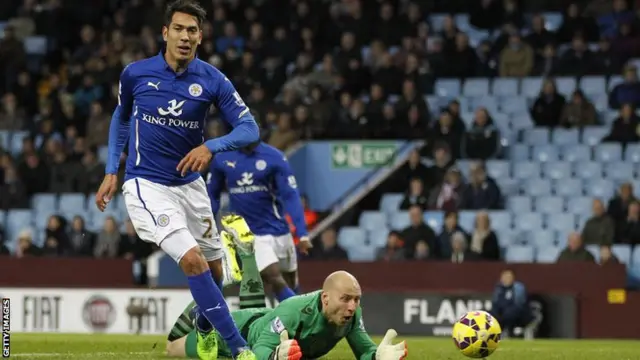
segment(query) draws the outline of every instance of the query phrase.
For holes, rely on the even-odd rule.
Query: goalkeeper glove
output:
[[[397,332],[393,329],[389,329],[386,333],[380,344],[377,349],[375,356],[375,360],[401,360],[405,359],[408,353],[407,347],[405,341],[403,341],[397,344],[393,345],[392,342],[395,338],[397,336]]]
[[[280,343],[279,345],[270,356],[270,360],[300,360],[302,357],[302,353],[299,345],[296,339],[289,339],[287,330],[284,330],[280,335]]]

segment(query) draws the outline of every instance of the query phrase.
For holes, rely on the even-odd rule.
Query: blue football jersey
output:
[[[257,126],[248,108],[227,77],[211,65],[196,58],[190,62],[184,72],[176,73],[166,62],[163,55],[159,55],[132,63],[125,68],[121,75],[119,88],[118,105],[112,121],[120,121],[123,126],[128,126],[128,133],[116,135],[110,134],[110,158],[107,165],[107,173],[117,172],[117,162],[115,158],[120,156],[119,146],[123,146],[127,139],[129,143],[125,180],[140,177],[156,183],[171,186],[182,185],[193,181],[200,177],[200,173],[189,173],[183,177],[176,169],[177,165],[190,151],[204,142],[205,123],[211,104],[215,105],[222,115],[223,119],[235,128],[246,123],[255,129],[258,136]],[[215,151],[231,150],[257,141],[256,136],[250,136],[234,143],[217,144]]]
[[[244,217],[252,231],[257,235],[272,235],[277,236],[286,234],[291,231],[285,217],[285,213],[291,217],[299,237],[307,235],[304,213],[297,187],[296,180],[285,156],[281,151],[267,144],[261,143],[251,152],[237,151],[226,152],[216,155],[211,165],[208,188],[214,214],[218,212],[221,191],[226,187],[229,193],[230,205],[230,210]]]

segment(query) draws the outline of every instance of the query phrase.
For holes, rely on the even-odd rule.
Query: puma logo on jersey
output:
[[[159,90],[159,86],[160,82],[156,83],[158,84],[151,83],[153,82],[148,82],[148,84],[147,85],[156,89],[157,90]]]
[[[225,163],[228,167],[235,168],[236,166],[236,162],[233,162],[226,160]]]

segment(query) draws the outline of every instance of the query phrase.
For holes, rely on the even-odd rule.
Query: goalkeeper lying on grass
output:
[[[234,259],[237,252],[244,267],[240,276],[238,264],[232,261],[236,279],[241,278],[240,299],[241,310],[232,312],[233,319],[259,360],[294,360],[319,358],[333,349],[340,340],[346,338],[357,360],[402,360],[408,355],[405,341],[393,345],[392,341],[398,333],[389,329],[378,347],[365,331],[360,305],[361,290],[356,278],[344,271],[337,271],[327,277],[321,290],[287,299],[273,309],[266,309],[263,285],[253,255],[252,236],[242,218],[234,216],[222,218],[225,229],[221,234],[230,259]],[[167,356],[197,358],[205,360],[214,360],[220,357],[230,357],[231,353],[224,340],[217,331],[192,314],[198,314],[192,301],[187,307],[170,332],[167,345]]]

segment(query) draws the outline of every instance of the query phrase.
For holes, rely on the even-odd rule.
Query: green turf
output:
[[[44,360],[81,359],[91,360],[96,359],[166,359],[163,355],[165,338],[161,336],[62,334],[11,334],[12,358],[21,359],[40,359]],[[530,342],[515,340],[506,340],[501,343],[500,347],[489,359],[494,360],[508,359],[523,360],[555,359],[570,360],[640,360],[640,341],[577,341],[537,340]],[[451,340],[447,338],[408,338],[409,355],[407,359],[426,360],[447,360],[466,359],[455,349]],[[342,342],[335,350],[324,358],[328,360],[340,360],[353,359],[346,343]]]

